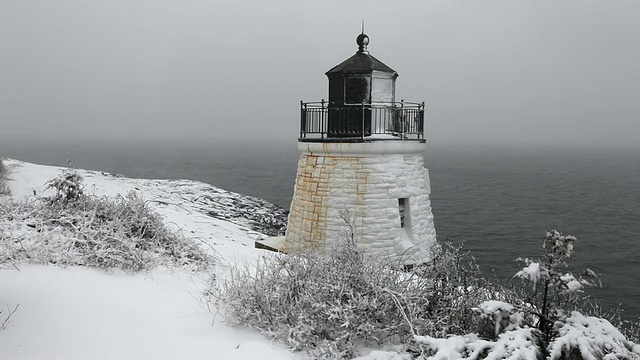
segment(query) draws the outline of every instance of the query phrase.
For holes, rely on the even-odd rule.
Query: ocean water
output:
[[[640,317],[640,252],[640,155],[638,150],[595,150],[552,147],[484,146],[429,145],[425,157],[430,173],[432,191],[431,198],[438,240],[456,242],[462,241],[486,274],[508,279],[518,270],[517,257],[538,257],[542,255],[542,240],[546,230],[555,229],[578,238],[572,270],[579,271],[587,266],[599,274],[603,287],[587,291],[606,308],[622,307],[624,318],[634,320]],[[33,143],[1,141],[0,155],[41,164],[65,166],[68,158],[73,166],[144,178],[184,178],[202,181],[224,189],[262,198],[288,209],[292,197],[298,154],[296,140],[274,144],[235,145],[218,143],[181,145],[162,143],[105,143],[43,142]]]

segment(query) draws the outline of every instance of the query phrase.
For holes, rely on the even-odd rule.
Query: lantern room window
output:
[[[362,76],[355,77],[349,77],[345,79],[345,104],[361,104],[364,102],[369,102],[370,100],[369,93],[370,95],[370,77]]]

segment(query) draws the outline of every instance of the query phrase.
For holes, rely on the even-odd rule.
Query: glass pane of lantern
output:
[[[344,100],[344,82],[343,78],[339,78],[335,79],[329,79],[329,101],[333,104],[343,104]]]
[[[386,102],[391,103],[393,100],[393,80],[389,79],[373,78],[372,91],[372,102]]]
[[[369,77],[349,77],[345,79],[346,90],[345,99],[345,103],[352,104],[360,104],[363,102],[369,102],[369,91],[370,93],[369,84]]]

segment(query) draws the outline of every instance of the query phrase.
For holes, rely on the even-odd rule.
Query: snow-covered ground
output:
[[[173,268],[158,268],[134,274],[112,269],[108,271],[80,266],[5,264],[0,270],[0,359],[263,359],[267,360],[308,359],[306,354],[289,352],[284,346],[249,328],[232,326],[207,300],[206,291],[211,284],[211,274]],[[283,210],[264,201],[225,191],[203,183],[186,180],[152,180],[132,179],[96,171],[76,170],[84,178],[85,192],[101,196],[124,195],[131,191],[138,192],[163,218],[165,223],[198,242],[204,250],[216,256],[215,279],[222,279],[233,263],[253,263],[265,252],[254,248],[255,240],[280,233],[287,215]],[[563,352],[578,350],[587,358],[609,359],[620,358],[640,359],[640,346],[630,342],[607,321],[575,312],[557,325],[559,335],[548,347],[552,359],[560,358]],[[533,341],[533,328],[520,327],[519,321],[513,321],[494,341],[482,340],[475,334],[437,339],[426,336],[415,336],[413,341],[431,352],[427,359],[469,359],[472,353],[490,351],[490,359],[538,359],[538,350]],[[46,182],[59,176],[64,169],[7,160],[12,196],[16,200],[53,195],[46,187]],[[37,227],[25,230],[12,215],[0,217],[0,242],[8,232],[22,245],[28,230],[38,238],[42,237]],[[359,360],[409,360],[412,355],[381,351],[374,351]],[[479,306],[488,315],[510,313],[512,305],[487,302]],[[529,265],[522,272],[536,282],[539,274]],[[497,331],[503,322],[501,316],[495,318]]]
[[[256,331],[227,325],[223,316],[206,303],[204,293],[209,283],[208,275],[172,269],[157,269],[132,275],[118,270],[106,271],[81,267],[67,267],[36,265],[18,265],[17,268],[6,267],[0,270],[0,323],[6,319],[12,308],[20,306],[0,331],[0,359],[304,359],[303,354],[295,354]],[[222,277],[226,267],[235,262],[253,262],[264,251],[254,249],[254,241],[267,235],[255,230],[277,233],[286,217],[282,210],[264,201],[225,191],[203,183],[186,180],[154,180],[132,179],[96,171],[76,170],[84,178],[85,192],[101,196],[125,195],[129,191],[138,191],[170,225],[182,231],[185,236],[199,240],[204,248],[218,256],[219,260],[216,270]],[[62,168],[36,165],[15,160],[5,160],[10,172],[12,197],[17,200],[49,195],[45,183],[61,174]]]

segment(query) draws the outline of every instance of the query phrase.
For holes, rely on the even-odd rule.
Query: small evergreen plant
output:
[[[51,202],[57,204],[66,205],[78,202],[84,195],[84,187],[82,184],[83,178],[76,172],[69,169],[63,171],[62,175],[47,182],[46,184],[46,188],[55,190],[56,194],[50,199]]]
[[[523,302],[528,305],[522,309],[533,315],[536,320],[535,326],[541,331],[547,343],[551,338],[555,322],[567,315],[571,311],[577,308],[582,297],[583,288],[598,285],[599,281],[595,273],[591,269],[586,269],[577,277],[565,270],[568,266],[567,261],[571,259],[574,254],[575,237],[570,235],[562,235],[558,230],[551,230],[545,234],[543,245],[545,252],[543,258],[534,260],[526,258],[518,259],[527,265],[513,276],[529,283],[530,287]]]

